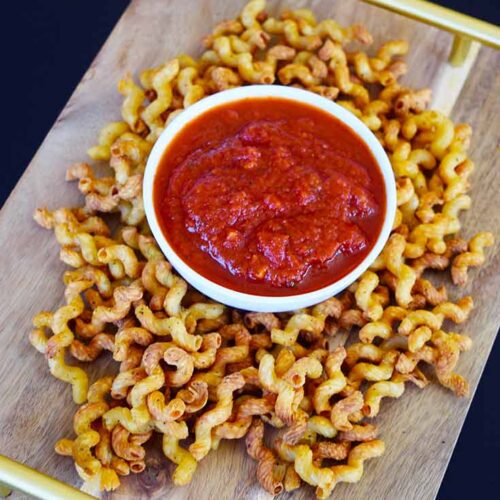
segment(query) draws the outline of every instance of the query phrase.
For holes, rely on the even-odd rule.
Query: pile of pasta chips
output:
[[[373,50],[371,35],[361,26],[342,27],[332,19],[317,21],[310,10],[285,11],[277,19],[266,14],[264,0],[251,0],[237,19],[221,22],[205,40],[205,50],[197,60],[183,54],[155,68],[145,69],[136,79],[127,74],[117,86],[123,96],[122,121],[106,124],[88,155],[97,163],[109,163],[113,175],[99,177],[87,162],[68,167],[66,180],[77,182],[85,203],[78,208],[38,209],[34,217],[41,226],[53,230],[60,247],[60,259],[70,267],[64,274],[65,303],[55,311],[36,314],[29,340],[46,358],[52,375],[69,385],[78,408],[74,418],[74,436],[56,442],[56,453],[71,456],[87,490],[113,490],[120,485],[120,476],[142,472],[146,466],[147,442],[159,433],[165,458],[177,464],[171,478],[175,485],[189,484],[199,463],[225,439],[246,439],[247,452],[256,462],[256,477],[264,489],[272,494],[293,490],[306,483],[315,487],[318,498],[327,498],[339,482],[359,482],[365,462],[384,453],[376,418],[385,398],[400,398],[409,383],[423,389],[431,379],[458,396],[468,395],[468,382],[455,371],[461,354],[471,347],[471,338],[444,328],[468,320],[474,301],[468,296],[449,302],[445,286],[436,287],[426,275],[427,270],[450,272],[454,285],[465,286],[469,268],[484,264],[484,249],[494,243],[492,233],[480,232],[468,242],[458,237],[461,211],[470,208],[469,178],[475,166],[467,155],[472,130],[466,124],[455,124],[441,113],[426,109],[431,96],[428,89],[414,90],[397,83],[407,68],[402,58],[409,48],[404,40],[389,41]],[[397,213],[389,241],[373,265],[345,292],[311,308],[278,314],[236,311],[205,298],[176,274],[155,243],[145,218],[141,189],[145,164],[152,145],[167,124],[202,97],[242,84],[285,84],[319,93],[350,110],[373,131],[389,155],[397,182]],[[68,359],[89,363],[103,355],[112,355],[120,371],[89,383],[88,372]],[[265,444],[264,431],[273,426],[278,432],[272,444]],[[118,215],[120,223],[112,232],[109,221]]]

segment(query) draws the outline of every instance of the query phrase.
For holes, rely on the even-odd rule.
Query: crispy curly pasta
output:
[[[175,485],[189,484],[201,460],[223,440],[246,437],[247,453],[257,462],[256,479],[272,495],[299,488],[304,482],[315,487],[318,498],[327,498],[339,482],[359,482],[366,460],[380,456],[386,447],[377,437],[380,425],[364,420],[378,417],[386,400],[402,398],[407,381],[422,389],[430,382],[419,367],[430,365],[432,379],[458,396],[468,395],[468,381],[456,371],[461,353],[471,349],[470,337],[447,329],[449,324],[462,325],[472,312],[472,296],[450,301],[446,285],[434,282],[435,276],[450,269],[452,283],[464,287],[476,268],[486,261],[486,249],[495,243],[492,233],[481,231],[468,241],[459,237],[461,212],[471,207],[470,178],[475,166],[467,156],[472,129],[428,108],[430,89],[411,89],[398,82],[407,69],[402,57],[410,50],[405,40],[389,40],[369,51],[360,47],[374,44],[371,36],[362,25],[342,26],[332,19],[318,21],[309,9],[288,10],[273,18],[265,10],[266,0],[250,0],[237,18],[220,22],[204,40],[204,51],[197,60],[183,53],[139,73],[138,78],[128,72],[117,86],[124,98],[120,120],[104,125],[88,155],[92,161],[110,165],[107,175],[99,176],[91,163],[79,162],[68,166],[65,180],[76,183],[83,198],[80,208],[37,209],[33,217],[40,226],[53,230],[63,262],[71,268],[63,273],[65,303],[35,315],[29,341],[46,359],[54,377],[71,385],[74,403],[80,405],[74,417],[74,438],[63,438],[55,444],[56,453],[72,457],[85,488],[112,490],[119,486],[121,476],[144,471],[151,435],[160,433],[164,456],[176,465],[171,478]],[[312,307],[281,314],[236,311],[205,298],[177,275],[158,247],[146,222],[142,196],[142,181],[148,154],[162,130],[189,106],[206,96],[238,85],[272,83],[303,88],[337,102],[362,120],[376,136],[390,157],[397,185],[397,211],[389,241],[372,265],[347,291]],[[89,386],[88,370],[73,364],[69,358],[88,364],[102,355],[120,363],[114,375],[102,377]],[[275,428],[278,435],[274,442],[264,443],[265,423]],[[181,442],[194,437],[190,445]]]
[[[470,240],[468,245],[469,251],[461,253],[454,258],[452,265],[451,274],[453,283],[460,286],[464,286],[467,282],[468,277],[467,272],[469,267],[476,267],[482,265],[485,261],[484,248],[494,245],[494,238],[491,232],[480,232]]]
[[[189,483],[197,467],[197,462],[190,452],[179,445],[179,438],[171,434],[165,433],[163,435],[162,447],[164,455],[177,465],[172,475],[172,480],[175,485],[181,486]]]
[[[190,351],[199,351],[203,340],[201,336],[193,335],[188,333],[185,325],[180,319],[175,317],[161,318],[157,317],[145,304],[140,304],[135,310],[136,317],[144,328],[159,336],[169,336],[180,346]]]
[[[418,374],[421,378],[412,374],[406,375],[397,373],[388,381],[381,381],[375,383],[369,387],[365,394],[363,412],[368,417],[374,417],[379,413],[381,401],[384,397],[397,398],[401,397],[405,389],[405,381],[410,380],[414,382],[417,386],[422,387],[426,385],[427,381],[423,375],[424,374]]]
[[[334,475],[334,481],[326,495],[327,496],[331,493],[334,487],[340,482],[345,482],[354,483],[359,481],[363,474],[363,467],[366,460],[379,457],[385,452],[385,446],[383,442],[379,440],[373,440],[355,446],[349,453],[346,465],[337,465],[332,467],[332,471]]]
[[[276,458],[274,452],[265,446],[264,441],[264,425],[261,420],[255,419],[250,428],[246,437],[246,446],[247,452],[253,459],[257,461],[257,479],[264,489],[272,495],[277,495],[283,491],[283,485],[281,481],[277,480],[273,472],[276,462]]]
[[[196,422],[195,427],[195,442],[188,448],[198,462],[207,455],[211,446],[211,430],[217,425],[219,425],[229,418],[232,410],[233,398],[233,392],[244,386],[244,379],[242,375],[238,373],[225,376],[218,387],[217,392],[218,400],[216,406],[202,415]]]

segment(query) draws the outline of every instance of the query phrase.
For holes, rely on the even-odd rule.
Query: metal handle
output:
[[[424,0],[362,0],[368,3],[439,28],[450,32],[455,35],[449,58],[449,63],[454,66],[461,66],[464,62],[472,45],[473,40],[500,50],[500,28],[492,24]]]
[[[93,500],[95,498],[83,492],[27,466],[2,455],[0,455],[0,494],[4,495],[8,494],[8,487],[45,500]]]

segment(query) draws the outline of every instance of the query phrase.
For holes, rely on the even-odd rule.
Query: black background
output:
[[[2,133],[3,152],[7,147],[8,157],[0,159],[0,207],[4,202],[94,57],[128,4],[127,0],[17,0],[3,3],[1,39],[2,45]],[[500,421],[499,417],[500,343],[497,341],[491,354],[438,496],[439,500],[459,499],[471,496],[493,498],[500,489]],[[496,24],[500,23],[500,7],[496,0],[443,0],[438,3]],[[482,332],[473,332],[476,336]]]

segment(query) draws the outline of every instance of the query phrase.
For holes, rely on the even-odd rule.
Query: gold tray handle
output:
[[[500,49],[500,27],[424,0],[362,0],[368,3],[450,32],[455,35],[448,61],[453,66],[461,66],[465,61],[474,41],[478,42],[496,49]]]
[[[7,496],[10,492],[10,488],[26,493],[34,497],[46,500],[95,500],[93,497],[68,485],[14,460],[0,454],[0,497]]]

